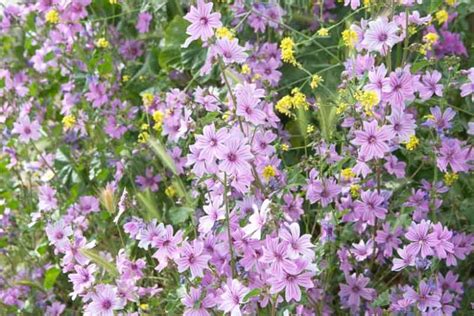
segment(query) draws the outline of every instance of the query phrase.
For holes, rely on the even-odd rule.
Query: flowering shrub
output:
[[[384,315],[469,315],[473,298],[474,200],[473,194],[474,70],[470,53],[473,5],[469,0],[333,1],[227,1],[29,0],[5,7],[0,22],[0,145],[0,314],[89,315]]]

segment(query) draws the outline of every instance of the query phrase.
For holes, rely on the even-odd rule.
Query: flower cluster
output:
[[[339,315],[439,315],[468,314],[472,309],[473,196],[474,74],[466,45],[469,38],[468,18],[473,6],[464,1],[439,1],[436,7],[422,1],[393,1],[385,14],[385,1],[308,1],[308,8],[284,1],[162,1],[42,0],[5,6],[0,21],[0,310],[6,314],[83,315]]]

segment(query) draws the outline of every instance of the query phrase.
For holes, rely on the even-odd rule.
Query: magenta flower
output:
[[[397,34],[399,29],[396,23],[392,22],[388,22],[388,19],[384,17],[380,17],[374,21],[370,21],[368,24],[368,29],[364,35],[364,39],[361,43],[370,51],[376,51],[382,54],[382,55],[386,55],[393,46],[400,41],[400,37]]]
[[[398,178],[404,178],[405,176],[406,163],[402,161],[399,161],[396,156],[392,155],[385,158],[386,160],[386,164],[385,162],[384,166],[386,170],[389,174],[394,175]]]
[[[358,244],[353,243],[352,246],[354,247],[350,250],[352,254],[357,261],[363,261],[374,254],[374,249],[376,252],[377,248],[373,246],[375,245],[374,244],[373,240],[369,240],[366,244],[364,240],[360,240]]]
[[[254,212],[249,218],[249,224],[244,227],[243,230],[246,236],[251,238],[261,240],[261,232],[267,220],[267,215],[269,211],[269,206],[271,202],[270,200],[265,200],[261,205],[260,209],[254,204],[253,207]]]
[[[149,30],[149,25],[152,19],[152,15],[150,13],[146,12],[143,12],[138,15],[138,19],[136,25],[136,29],[137,29],[139,33],[147,33]]]
[[[435,292],[433,292],[432,287],[428,285],[425,281],[421,281],[419,285],[419,293],[409,286],[406,287],[406,291],[403,296],[404,298],[409,300],[413,303],[416,303],[419,310],[425,312],[429,307],[434,308],[441,308],[440,299],[440,295]]]
[[[157,174],[155,176],[153,173],[153,168],[150,167],[146,169],[145,174],[144,176],[137,176],[136,178],[136,182],[140,187],[143,190],[148,189],[152,192],[154,192],[158,191],[158,185],[161,180],[161,176]]]
[[[224,128],[220,128],[217,132],[214,124],[204,126],[203,131],[203,135],[196,135],[196,142],[195,146],[201,150],[200,157],[208,160],[213,159],[217,157],[217,153],[222,152],[226,149],[224,143],[228,136],[228,130]]]
[[[398,68],[393,72],[389,76],[388,80],[385,81],[382,91],[386,94],[387,98],[391,105],[403,109],[405,105],[405,101],[410,101],[414,99],[415,87],[415,83],[413,75],[411,74],[409,66],[404,67],[406,68]]]
[[[407,247],[402,247],[404,248],[399,248],[398,247],[397,252],[400,257],[401,258],[394,258],[393,260],[393,264],[392,271],[400,271],[405,268],[409,266],[415,266],[415,257],[417,256],[407,250]]]
[[[358,308],[360,304],[362,298],[368,301],[372,301],[375,297],[376,293],[374,289],[366,287],[370,280],[370,279],[363,276],[358,276],[356,274],[348,275],[345,276],[347,284],[339,284],[340,288],[339,295],[344,304],[352,308]]]
[[[302,255],[310,259],[314,257],[314,246],[311,242],[311,234],[305,234],[300,237],[300,227],[298,223],[292,223],[287,229],[283,229],[279,230],[279,236],[283,241],[283,243],[288,243],[288,253],[289,257],[295,259]]]
[[[224,291],[220,297],[219,308],[221,310],[225,313],[229,313],[233,316],[238,316],[242,315],[240,308],[240,305],[244,303],[243,298],[249,293],[249,289],[244,286],[236,279],[232,279],[231,281],[229,280],[227,284],[224,285]]]
[[[73,291],[71,295],[74,300],[75,298],[89,288],[94,284],[95,280],[94,274],[97,270],[95,265],[92,264],[86,267],[78,265],[74,266],[76,273],[72,273],[68,275],[68,276],[71,281],[73,285]]]
[[[291,272],[296,270],[297,268],[295,264],[289,257],[289,245],[285,242],[279,243],[277,238],[272,238],[268,237],[265,241],[265,246],[263,249],[263,256],[261,260],[264,263],[268,263],[270,266],[270,273],[274,275],[278,275],[283,273],[283,271]]]
[[[435,128],[439,131],[441,131],[445,129],[450,129],[452,125],[451,120],[455,117],[456,113],[457,112],[453,111],[449,106],[443,113],[440,108],[441,107],[438,106],[430,108],[430,110],[432,117],[428,118],[426,122],[423,125]]]
[[[108,97],[107,95],[105,86],[101,83],[91,82],[88,87],[89,87],[89,92],[85,93],[86,99],[90,102],[92,102],[93,107],[97,108],[101,106],[107,102],[108,101]]]
[[[285,298],[287,302],[294,300],[298,303],[301,299],[301,293],[300,286],[307,289],[315,287],[311,279],[313,275],[309,272],[303,272],[307,264],[306,260],[297,264],[297,270],[290,272],[283,271],[283,274],[272,275],[268,280],[268,282],[271,286],[270,293],[275,294],[285,289]]]
[[[30,141],[34,141],[40,138],[40,125],[37,120],[31,121],[28,116],[24,115],[18,121],[14,123],[12,131],[13,134],[18,134],[20,142],[26,143]]]
[[[434,249],[436,256],[441,259],[447,259],[447,253],[454,253],[454,247],[450,240],[454,234],[450,231],[449,231],[447,227],[443,227],[441,223],[437,223],[432,225],[433,231],[436,237],[437,241],[437,245]]]
[[[468,79],[469,81],[461,85],[460,90],[461,88],[461,94],[460,92],[461,97],[465,97],[469,95],[472,95],[471,99],[472,98],[474,98],[474,68],[470,68],[468,74]]]
[[[437,165],[439,169],[446,173],[448,165],[455,172],[465,172],[470,170],[470,165],[467,163],[472,160],[471,148],[465,148],[461,147],[461,143],[458,139],[446,138],[442,140],[441,147],[438,151],[437,161]]]
[[[265,123],[266,113],[257,107],[260,102],[260,98],[263,97],[264,93],[262,89],[257,89],[254,84],[245,84],[243,85],[239,84],[236,88],[236,99],[237,103],[236,108],[236,114],[242,117],[246,120],[256,125]]]
[[[206,215],[199,217],[199,232],[204,234],[208,234],[212,229],[214,225],[217,220],[221,220],[225,218],[225,210],[222,204],[222,197],[217,197],[209,204],[202,207]]]
[[[383,230],[378,230],[376,236],[375,240],[377,244],[381,245],[383,248],[383,255],[386,257],[391,257],[394,249],[397,249],[401,243],[401,241],[398,237],[402,235],[402,230],[399,226],[392,232],[390,229],[390,223],[383,223]]]
[[[361,194],[361,201],[355,201],[355,211],[363,221],[365,221],[370,225],[375,226],[375,218],[384,219],[387,212],[388,212],[386,208],[382,207],[384,200],[383,196],[374,191],[363,191]]]
[[[239,133],[234,133],[233,135],[229,136],[222,151],[218,151],[216,154],[217,158],[220,159],[219,165],[219,169],[222,171],[233,175],[250,173],[250,169],[251,167],[248,161],[254,158],[250,150],[250,146],[245,143],[244,138],[237,134]]]
[[[327,179],[323,180],[317,180],[307,186],[306,198],[312,203],[320,201],[322,206],[325,207],[334,201],[338,194],[340,194],[341,190],[340,186],[336,184],[335,180],[331,179]]]
[[[421,77],[420,84],[418,87],[419,95],[422,100],[428,100],[434,95],[441,97],[443,96],[443,85],[438,83],[443,75],[439,72],[435,70],[431,73],[428,71]]]
[[[99,201],[96,197],[92,196],[81,196],[79,200],[78,206],[77,206],[79,211],[80,211],[84,214],[88,214],[92,212],[100,212]]]
[[[218,28],[222,26],[220,13],[211,13],[213,7],[213,3],[205,3],[204,0],[197,0],[197,7],[191,5],[190,11],[183,17],[192,24],[187,28],[186,33],[191,36],[188,37],[182,47],[187,47],[193,41],[199,39],[203,41],[207,41],[214,34],[213,29]]]
[[[431,226],[431,224],[423,219],[419,224],[412,223],[405,235],[406,238],[412,242],[407,246],[407,251],[414,256],[418,255],[420,253],[423,258],[433,254],[433,248],[437,246],[438,242],[435,232],[429,233]]]
[[[247,55],[244,51],[244,48],[238,44],[238,39],[232,39],[230,40],[226,38],[222,38],[217,40],[215,46],[215,53],[222,57],[222,59],[226,65],[233,63],[241,64],[245,62]]]
[[[252,151],[261,155],[270,156],[275,152],[275,147],[271,145],[270,145],[277,137],[277,135],[272,132],[267,130],[268,131],[262,132],[257,132],[254,137],[252,143]]]
[[[124,300],[118,296],[117,288],[111,285],[107,284],[100,284],[95,287],[95,291],[91,295],[92,302],[86,306],[84,316],[113,316],[115,310],[119,310],[123,308],[125,304]]]
[[[39,201],[38,206],[39,210],[47,211],[51,211],[57,208],[58,207],[57,202],[57,200],[55,196],[56,194],[56,190],[50,187],[50,186],[46,184],[44,185],[39,187],[38,190],[39,191],[38,195]]]
[[[192,278],[199,277],[203,277],[203,271],[208,268],[208,261],[210,260],[211,256],[202,253],[204,248],[202,242],[194,239],[192,245],[187,242],[183,243],[181,248],[180,257],[176,261],[178,268],[178,272],[183,272],[190,269]]]
[[[72,235],[73,232],[70,226],[65,224],[63,220],[60,220],[53,224],[49,223],[46,228],[46,233],[51,244],[56,246],[60,251],[64,250],[66,245],[69,241],[68,237]]]
[[[407,142],[411,136],[415,135],[416,122],[412,114],[407,113],[402,109],[393,106],[391,115],[386,118],[391,124],[387,126],[389,130],[398,138],[399,142]]]
[[[389,130],[387,126],[378,127],[377,121],[374,120],[370,122],[363,121],[364,130],[359,130],[355,131],[355,139],[351,141],[353,144],[361,146],[360,150],[360,154],[365,157],[366,161],[370,161],[374,158],[383,158],[385,153],[389,151],[389,147],[386,142],[393,138],[393,133]]]
[[[210,314],[208,310],[216,305],[216,300],[212,294],[207,294],[202,297],[202,290],[195,288],[190,288],[189,292],[186,294],[184,296],[181,300],[182,303],[186,308],[182,316],[209,316]]]
[[[158,260],[159,264],[156,268],[156,270],[161,271],[167,266],[168,260],[177,257],[178,253],[178,245],[182,242],[183,238],[183,232],[180,230],[177,231],[175,235],[174,234],[172,225],[167,225],[160,236],[153,238],[152,242],[152,246],[158,249],[153,255],[153,259],[154,258]]]

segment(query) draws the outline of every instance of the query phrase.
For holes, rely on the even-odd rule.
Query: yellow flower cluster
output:
[[[459,179],[459,178],[458,174],[449,172],[448,172],[444,174],[444,183],[445,181],[446,185],[451,186],[455,181]]]
[[[329,30],[326,28],[322,28],[318,30],[317,33],[318,36],[325,37],[329,36]]]
[[[234,31],[229,29],[225,27],[221,27],[217,29],[215,34],[216,34],[217,37],[221,39],[222,38],[226,38],[230,40],[232,40],[234,37]]]
[[[350,29],[347,29],[342,32],[342,38],[344,45],[349,46],[347,47],[353,48],[357,42],[358,40],[358,36],[356,32],[354,30]]]
[[[355,198],[359,196],[361,187],[359,186],[361,185],[356,184],[352,184],[350,187],[350,192],[353,198]]]
[[[423,37],[424,45],[423,43],[419,49],[419,52],[424,55],[426,55],[428,51],[432,49],[432,45],[436,43],[439,39],[439,37],[437,33],[432,32],[428,33]]]
[[[322,77],[320,75],[316,74],[314,74],[311,81],[310,86],[312,89],[316,89],[319,85],[320,83],[324,81]]]
[[[164,115],[161,111],[155,111],[152,116],[155,123],[153,127],[156,131],[160,131],[163,123]]]
[[[406,144],[406,149],[410,151],[412,151],[417,148],[420,143],[420,140],[414,135],[412,135]]]
[[[450,6],[454,6],[455,5],[457,1],[455,0],[446,0],[446,3]]]
[[[165,190],[165,193],[169,198],[173,198],[176,194],[176,190],[173,185],[168,186]]]
[[[76,124],[76,120],[75,116],[71,115],[67,115],[63,117],[62,121],[64,129],[67,130],[71,128]]]
[[[280,146],[282,151],[288,151],[289,149],[289,145],[287,144],[281,144]]]
[[[443,24],[448,21],[449,15],[447,11],[443,9],[435,13],[435,18],[440,25]]]
[[[122,78],[123,83],[124,82],[128,82],[130,80],[130,76],[128,75],[123,75]]]
[[[104,48],[104,49],[109,47],[109,43],[106,38],[101,37],[103,38],[99,38],[96,43],[96,46],[100,48]]]
[[[118,0],[109,0],[109,3],[113,5],[116,4],[118,4]]]
[[[148,140],[150,136],[150,135],[147,130],[148,130],[149,126],[148,124],[142,124],[141,129],[140,127],[141,131],[140,134],[138,136],[138,142],[141,143],[146,143]]]
[[[241,73],[245,75],[250,74],[251,71],[249,66],[247,65],[249,64],[243,64],[241,68]]]
[[[376,91],[368,90],[368,91],[361,92],[363,91],[358,91],[355,93],[355,97],[358,102],[363,106],[365,111],[367,115],[372,115],[372,111],[373,107],[377,105],[380,101],[380,99]]]
[[[59,23],[60,19],[58,11],[54,9],[52,9],[46,13],[45,18],[48,23],[55,24]]]
[[[262,173],[263,177],[268,181],[271,178],[275,177],[277,173],[275,167],[271,165],[268,165],[263,168]]]
[[[291,94],[285,96],[276,103],[275,107],[277,111],[290,117],[294,115],[290,110],[298,108],[303,108],[307,110],[309,106],[306,100],[306,96],[297,88],[294,88],[291,92]]]
[[[152,103],[154,99],[154,97],[152,93],[146,92],[142,94],[142,100],[143,104],[145,107],[149,107]]]
[[[313,132],[314,132],[315,128],[315,126],[311,124],[309,124],[306,129],[306,133],[309,134]]]
[[[341,173],[342,177],[347,180],[348,180],[356,176],[357,175],[353,172],[351,168],[346,168],[341,171]]]
[[[297,66],[298,64],[294,55],[294,48],[295,44],[291,38],[289,37],[284,37],[280,44],[282,60],[287,63]]]
[[[339,103],[336,109],[336,114],[339,114],[337,115],[344,113],[347,109],[348,108],[348,104],[344,102],[340,102],[342,103]]]

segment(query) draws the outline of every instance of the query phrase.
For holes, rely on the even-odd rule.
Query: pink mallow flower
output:
[[[197,240],[193,240],[192,246],[189,242],[184,242],[181,249],[180,257],[176,261],[180,273],[190,269],[192,278],[199,277],[203,277],[203,271],[208,268],[208,262],[212,257],[208,255],[203,253],[204,247],[202,242]]]
[[[377,122],[378,121],[374,120],[370,122],[363,121],[364,129],[355,131],[355,139],[351,141],[353,144],[361,146],[360,151],[360,155],[364,156],[366,162],[374,158],[383,158],[385,153],[389,152],[389,147],[387,143],[390,140],[394,137],[393,133],[389,130],[387,126],[379,127]]]
[[[193,41],[199,39],[203,41],[207,41],[214,34],[213,29],[218,28],[222,26],[220,13],[211,13],[213,7],[213,3],[206,3],[202,0],[197,0],[197,7],[191,5],[190,11],[183,17],[192,24],[187,28],[186,32],[189,36],[183,45],[183,47],[187,47]]]
[[[224,291],[220,297],[219,309],[226,313],[230,313],[231,316],[238,316],[242,315],[240,308],[240,305],[244,303],[243,298],[249,293],[249,289],[241,284],[239,280],[233,279],[224,285]]]

